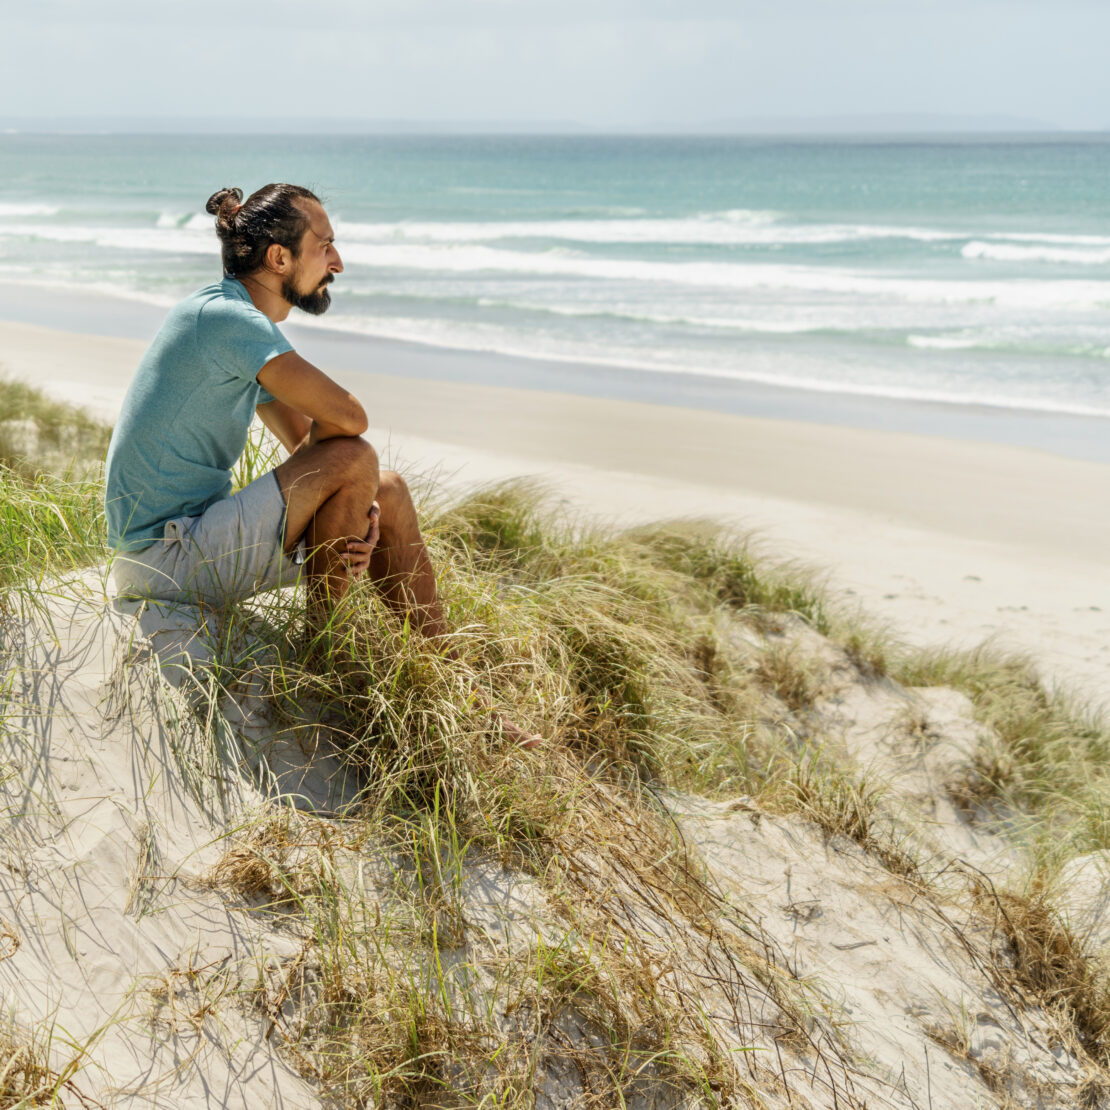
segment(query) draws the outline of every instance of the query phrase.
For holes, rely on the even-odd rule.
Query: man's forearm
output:
[[[299,442],[293,445],[289,452],[289,457],[292,457],[313,444],[332,438],[337,438],[350,434],[340,429],[313,421],[310,425],[308,431]]]
[[[340,426],[316,420],[312,420],[306,440],[309,445],[333,438],[347,437],[351,435],[350,431]]]

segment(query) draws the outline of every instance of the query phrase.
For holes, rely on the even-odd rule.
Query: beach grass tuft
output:
[[[82,409],[52,400],[26,384],[0,379],[0,481],[0,590],[103,560],[105,549],[105,534],[103,521],[101,465],[111,428],[87,415]]]
[[[0,1026],[0,1110],[35,1110],[39,1108],[73,1105],[88,1107],[98,1105],[84,1095],[73,1077],[80,1068],[82,1053],[79,1048],[59,1071],[51,1066],[52,1036],[49,1032],[31,1036],[12,1025]]]
[[[1110,1064],[1110,973],[1102,960],[1094,959],[1086,944],[1055,911],[1047,887],[1036,879],[1026,891],[995,890],[991,884],[980,881],[974,889],[981,908],[994,919],[997,942],[992,955],[995,980],[1023,1006],[1035,1001],[1057,1020],[1057,1027],[1101,1070],[1101,1096],[1107,1094]]]
[[[1014,824],[1026,824],[1045,865],[1058,865],[1076,854],[1110,847],[1110,724],[1103,713],[1064,691],[1052,691],[1040,680],[1030,660],[987,647],[967,651],[927,650],[902,657],[894,673],[907,686],[948,686],[968,695],[985,730],[968,766],[950,788],[956,800],[972,811],[977,809]]]
[[[41,472],[29,477],[0,463],[0,590],[7,590],[10,601],[14,587],[25,597],[45,578],[102,561],[105,555],[106,543],[102,504],[102,484],[97,473],[79,473],[72,471],[59,475]]]
[[[92,417],[81,408],[50,398],[32,386],[0,377],[0,462],[27,477],[32,477],[43,470],[62,471],[84,468],[102,461],[108,445],[111,427]]]

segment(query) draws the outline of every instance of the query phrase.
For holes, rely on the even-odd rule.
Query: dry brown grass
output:
[[[136,831],[138,846],[137,856],[129,878],[128,897],[124,912],[140,918],[152,909],[164,877],[160,874],[161,862],[156,839],[148,824],[143,824]]]
[[[772,644],[758,653],[755,660],[753,674],[756,681],[762,688],[782,701],[791,712],[800,713],[811,708],[822,693],[822,680],[815,665],[801,654],[795,645],[788,643]]]
[[[39,1041],[25,1036],[11,1026],[0,1030],[0,1110],[21,1110],[35,1108],[74,1105],[90,1110],[101,1107],[100,1103],[84,1095],[73,1079],[81,1060],[81,1052],[58,1072],[49,1063],[49,1037]]]
[[[1087,1063],[1082,1106],[1096,1106],[1110,1091],[1110,976],[1104,963],[1094,958],[1082,942],[1055,913],[1044,886],[1035,883],[1028,892],[998,891],[981,877],[971,887],[979,912],[990,916],[996,940],[991,955],[991,971],[997,986],[1021,1006],[1035,1005],[1051,1016],[1065,1048]]]
[[[339,835],[334,825],[283,808],[263,814],[231,835],[232,843],[222,858],[201,877],[204,885],[247,900],[257,908],[276,909],[295,908],[314,895],[330,880],[334,869],[335,843]]]
[[[843,835],[855,842],[896,876],[920,884],[924,879],[911,845],[904,835],[899,835],[886,810],[887,787],[867,776],[840,766],[821,749],[804,751],[797,759],[780,759],[759,797],[760,802],[775,812],[800,814],[812,821],[828,836]]]

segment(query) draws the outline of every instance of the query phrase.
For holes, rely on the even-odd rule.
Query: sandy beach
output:
[[[768,554],[803,561],[828,576],[832,585],[911,643],[972,645],[987,640],[1034,656],[1045,677],[1097,702],[1110,699],[1110,576],[1105,557],[1110,547],[1110,465],[1061,456],[1048,450],[899,431],[753,416],[450,380],[457,364],[479,355],[405,344],[406,375],[354,371],[348,358],[329,364],[315,333],[299,344],[361,399],[371,417],[370,435],[385,461],[407,472],[462,486],[529,474],[546,482],[558,496],[607,521],[620,523],[688,516],[716,518],[757,535]],[[6,321],[0,324],[0,363],[6,372],[112,419],[146,343],[136,338],[83,334]],[[368,367],[396,364],[392,348],[364,340],[359,348]],[[532,372],[527,360],[500,358],[499,378]]]

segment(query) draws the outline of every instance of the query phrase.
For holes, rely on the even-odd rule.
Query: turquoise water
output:
[[[335,285],[333,310],[311,326],[466,348],[614,365],[640,373],[665,372],[830,392],[1110,417],[1110,143],[1103,141],[816,141],[697,137],[222,137],[0,134],[0,280],[97,291],[167,305],[219,273],[218,249],[202,204],[216,187],[289,180],[313,186],[327,202],[347,270]]]

